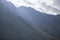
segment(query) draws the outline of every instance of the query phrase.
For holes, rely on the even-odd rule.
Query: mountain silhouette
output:
[[[22,6],[17,8],[11,3],[6,1],[7,0],[0,0],[0,6],[1,4],[0,9],[0,40],[59,40],[60,38],[60,18],[59,20],[60,16],[60,15],[52,16],[54,15],[49,15],[45,13],[39,12],[33,9],[34,8],[26,7]]]

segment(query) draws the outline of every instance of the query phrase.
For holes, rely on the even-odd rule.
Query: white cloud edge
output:
[[[52,15],[58,15],[60,13],[54,12],[54,8],[53,10],[52,8],[53,11],[51,11],[51,10],[44,7],[43,4],[44,2],[47,6],[51,6],[51,7],[59,9],[58,6],[54,5],[52,4],[54,4],[53,0],[44,0],[46,1],[42,0],[43,1],[39,0],[33,0],[35,1],[29,0],[31,1],[27,0],[33,4],[35,5],[33,5],[29,4],[23,1],[24,0],[18,0],[20,1],[16,0],[8,0],[6,1],[10,1],[17,7],[24,6],[33,8],[38,11],[41,12],[42,12]]]

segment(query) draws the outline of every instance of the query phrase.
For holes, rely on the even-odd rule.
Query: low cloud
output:
[[[33,8],[38,11],[41,12],[42,12],[52,15],[58,15],[60,12],[60,4],[59,6],[60,0],[6,0],[9,1],[15,5],[17,7],[24,6]]]

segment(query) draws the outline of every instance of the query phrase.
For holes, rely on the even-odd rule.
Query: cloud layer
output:
[[[48,13],[46,14],[56,15],[60,14],[60,5],[59,4],[60,0],[6,0],[9,1],[15,5],[17,7],[24,6],[33,8],[38,11],[41,12]]]

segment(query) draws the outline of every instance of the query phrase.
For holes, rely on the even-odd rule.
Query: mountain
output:
[[[59,19],[60,15],[54,16],[53,15],[49,15],[44,13],[46,13],[39,12],[35,10],[33,8],[30,8],[30,7],[24,7],[24,6],[22,6],[18,8],[15,7],[13,4],[11,4],[11,3],[4,0],[0,0],[0,4],[1,6],[0,6],[0,40],[59,40],[60,39],[60,31],[59,30],[60,30],[60,27],[59,27],[60,26],[59,24],[60,24],[60,19]],[[59,26],[58,25],[59,25]]]
[[[59,17],[57,17],[58,15],[57,16],[49,15],[45,13],[39,12],[29,7],[25,7],[23,6],[21,7],[20,7],[17,9],[21,17],[22,17],[32,24],[35,24],[33,25],[38,26],[36,27],[54,36],[59,37],[60,37],[60,32],[57,30],[60,30],[60,27],[56,27],[59,26],[56,24],[59,24],[55,22],[59,22],[60,24],[59,18],[60,16],[59,14]]]

